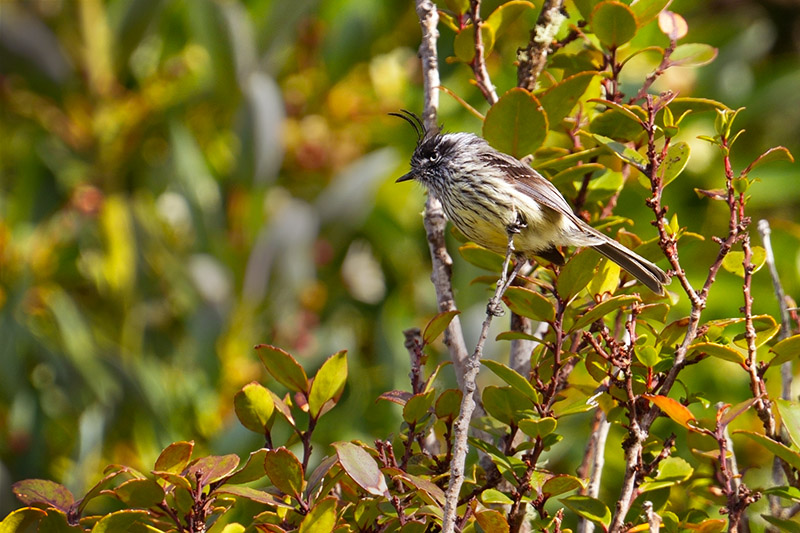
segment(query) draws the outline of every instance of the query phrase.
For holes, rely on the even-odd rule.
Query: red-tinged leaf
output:
[[[765,448],[774,455],[782,459],[791,466],[796,469],[800,469],[800,453],[793,450],[788,447],[769,438],[764,435],[749,431],[740,430],[733,433],[736,434],[741,434],[748,437]]]
[[[269,373],[280,383],[293,392],[297,392],[308,393],[308,379],[304,370],[300,364],[287,352],[281,349],[270,345],[262,344],[255,347],[259,352],[259,356]]]
[[[430,344],[444,332],[456,315],[460,314],[460,311],[453,310],[439,313],[432,319],[429,322],[426,326],[423,333],[423,340],[425,344]]]
[[[526,90],[521,88],[513,88],[504,94],[488,111],[483,126],[483,136],[494,148],[518,158],[534,153],[544,142],[548,129],[548,120],[538,100]]]
[[[261,479],[266,475],[264,465],[267,449],[264,448],[251,452],[245,465],[231,476],[226,482],[226,484],[238,484],[247,483]]]
[[[239,457],[235,453],[221,456],[207,456],[198,459],[190,465],[186,476],[191,480],[196,481],[202,486],[206,486],[227,476],[236,470],[240,461]]]
[[[269,391],[272,398],[274,407],[290,425],[294,427],[296,425],[290,410],[286,402],[271,391]]]
[[[549,497],[560,495],[583,487],[583,482],[576,477],[564,474],[560,474],[550,478],[542,484],[541,492]]]
[[[271,427],[273,419],[274,409],[274,403],[268,390],[260,384],[254,381],[244,386],[234,397],[234,406],[237,417],[244,427],[252,431],[262,435]]]
[[[388,488],[384,477],[375,459],[365,450],[362,447],[350,442],[339,442],[333,444],[340,464],[347,475],[358,485],[367,492],[375,496],[383,496],[387,494]]]
[[[497,510],[489,509],[491,510],[480,511],[475,513],[476,520],[480,526],[484,531],[491,532],[504,533],[509,532],[509,525],[504,515]]]
[[[406,403],[403,409],[403,419],[409,424],[415,424],[424,418],[429,412],[433,402],[435,391],[430,389],[429,391],[412,396]]]
[[[776,366],[792,360],[800,356],[800,335],[795,335],[779,341],[769,350],[776,355],[769,362],[769,366]]]
[[[178,474],[184,470],[190,461],[194,445],[194,441],[180,441],[168,445],[161,453],[155,463],[154,470]]]
[[[337,464],[338,459],[336,455],[332,455],[324,458],[311,474],[308,479],[306,486],[306,496],[307,498],[314,493],[318,486],[328,475],[332,467]]]
[[[408,486],[416,491],[422,491],[428,496],[427,503],[441,507],[443,507],[445,502],[445,495],[443,490],[432,482],[426,479],[400,471],[394,477],[403,481]]]
[[[779,146],[771,148],[756,158],[741,174],[743,176],[747,176],[753,169],[762,164],[777,161],[785,161],[793,163],[794,159],[790,151],[786,148],[782,146]]]
[[[667,10],[662,10],[658,16],[658,24],[661,31],[673,41],[676,41],[686,36],[688,32],[688,25],[686,21],[681,15]]]
[[[695,417],[688,408],[671,398],[659,395],[648,395],[646,394],[642,396],[653,403],[673,420],[688,429],[693,429],[689,423],[695,421]]]
[[[280,448],[268,451],[265,458],[265,470],[273,485],[282,492],[299,500],[302,491],[304,475],[302,466],[300,462],[292,452],[281,446]]]
[[[101,494],[104,489],[119,475],[123,473],[133,473],[132,469],[123,466],[113,465],[106,468],[104,471],[105,476],[90,489],[78,503],[77,508],[77,513],[81,514],[89,502],[96,497]],[[136,472],[135,477],[143,478],[144,476]]]
[[[708,190],[696,188],[694,190],[698,197],[707,197],[714,200],[725,201],[727,198],[727,191],[723,189],[712,189]]]
[[[617,1],[610,0],[601,2],[594,7],[591,16],[592,29],[597,37],[606,47],[615,48],[630,41],[637,32],[637,21],[635,15],[629,6]]]
[[[145,509],[158,505],[164,500],[165,494],[164,489],[155,481],[151,479],[132,479],[121,484],[112,491],[119,499],[129,507]]]
[[[309,414],[314,418],[318,418],[329,406],[333,406],[340,398],[346,383],[348,371],[346,351],[342,350],[330,356],[322,365],[315,376],[310,391],[308,400]]]
[[[37,479],[30,479],[13,483],[12,490],[17,498],[25,505],[33,506],[37,505],[50,506],[67,513],[70,509],[74,502],[74,497],[70,491],[64,486],[52,481]]]
[[[463,397],[463,393],[458,389],[445,389],[440,395],[436,401],[434,410],[437,418],[448,420],[455,420],[460,412],[460,407]]]
[[[392,402],[402,406],[404,406],[407,402],[413,395],[410,392],[397,390],[393,390],[384,393],[379,396],[376,400],[384,400]]]
[[[299,533],[331,533],[336,525],[337,520],[336,505],[336,499],[332,497],[327,497],[316,502],[300,524]]]
[[[796,447],[800,447],[800,404],[795,401],[790,401],[776,398],[775,402],[783,425],[786,429],[791,441]]]

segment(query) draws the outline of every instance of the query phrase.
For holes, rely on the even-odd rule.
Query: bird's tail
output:
[[[627,271],[652,291],[660,295],[664,295],[663,285],[669,283],[670,279],[664,271],[653,263],[647,260],[615,241],[605,237],[604,242],[593,246],[599,253],[611,260]]]

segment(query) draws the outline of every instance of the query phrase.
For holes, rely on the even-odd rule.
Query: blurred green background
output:
[[[412,2],[405,0],[3,0],[0,4],[0,516],[16,506],[9,485],[19,479],[41,477],[61,481],[79,494],[98,478],[107,463],[122,463],[147,471],[162,447],[175,440],[195,440],[205,453],[247,453],[263,443],[239,425],[232,411],[232,394],[254,378],[271,385],[252,346],[263,341],[290,350],[311,372],[334,351],[349,350],[350,378],[341,405],[321,422],[316,434],[320,454],[330,440],[385,437],[398,429],[397,406],[373,401],[382,391],[409,387],[402,329],[423,325],[436,311],[421,215],[425,195],[419,186],[392,183],[404,171],[415,140],[408,126],[385,114],[403,108],[421,110],[421,81],[416,52],[420,33]],[[680,1],[671,6],[689,20],[688,40],[718,45],[719,59],[702,70],[672,69],[656,86],[746,107],[737,124],[747,130],[734,148],[737,171],[770,146],[783,145],[800,155],[800,9],[794,1]],[[788,294],[798,294],[800,184],[796,166],[782,163],[758,168],[751,215],[771,220],[778,264]],[[725,230],[726,207],[698,198],[692,189],[721,187],[720,157],[694,135],[713,134],[713,116],[702,116],[690,124],[693,153],[687,174],[667,190],[666,200],[683,225],[706,236]],[[468,283],[481,272],[456,257],[455,284],[469,345],[474,342],[487,298],[484,286]],[[708,396],[734,402],[737,390],[747,395],[746,379],[716,362],[697,365],[691,378]],[[488,60],[500,93],[515,84],[514,51],[525,42],[531,20],[522,20]],[[709,302],[708,317],[736,314],[741,303],[740,280],[723,272]],[[443,84],[481,110],[487,110],[466,66],[441,61]],[[718,247],[708,239],[680,250],[693,282],[703,280]],[[443,94],[441,116],[447,129],[480,132],[480,122]],[[616,213],[645,221],[644,188],[632,186],[624,190]],[[756,311],[778,315],[769,277],[764,269],[755,276]],[[552,460],[572,472],[580,460],[581,446],[561,446]],[[643,64],[628,71],[632,91],[652,66]],[[452,55],[452,32],[442,27],[441,56]],[[503,361],[508,345],[491,343],[485,353]],[[636,224],[644,239],[655,235],[652,227]],[[687,311],[683,302],[672,310],[676,319]],[[431,361],[447,358],[440,345]],[[484,1],[486,14],[500,1]],[[455,383],[449,370],[443,382]]]

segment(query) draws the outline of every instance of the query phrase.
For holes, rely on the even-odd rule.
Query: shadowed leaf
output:
[[[51,506],[66,513],[74,503],[74,497],[70,491],[62,485],[52,481],[39,479],[30,479],[17,482],[12,485],[12,490],[17,498],[25,505],[40,505]]]
[[[423,335],[423,339],[426,345],[431,343],[442,334],[456,315],[460,314],[460,311],[446,311],[438,314],[429,321],[424,330]]]
[[[548,120],[538,100],[526,90],[519,88],[513,88],[506,93],[488,110],[483,126],[483,136],[495,149],[518,158],[534,153],[543,143],[547,134],[548,126]]]
[[[365,450],[361,447],[355,444],[347,442],[339,442],[333,444],[342,467],[349,477],[364,490],[373,495],[378,496],[384,496],[388,491],[385,479],[379,468],[377,463],[373,457]]]
[[[553,303],[544,296],[538,292],[524,287],[518,287],[512,286],[507,289],[502,299],[508,306],[511,311],[519,315],[541,321],[552,322],[555,318],[555,311]]]
[[[303,469],[301,464],[294,454],[285,448],[281,447],[275,450],[269,450],[266,455],[264,464],[266,472],[275,487],[282,492],[299,500],[303,484]]]
[[[540,396],[529,381],[519,373],[507,366],[499,362],[487,359],[481,363],[488,368],[496,375],[513,388],[534,402],[540,402]]]
[[[559,501],[580,516],[596,523],[602,524],[606,531],[611,521],[611,513],[608,507],[602,502],[594,498],[587,496],[579,495],[576,495],[561,499]]]
[[[769,438],[764,435],[750,431],[738,430],[733,434],[741,434],[748,437],[768,450],[769,452],[785,461],[795,469],[800,469],[800,453],[791,449],[788,447]]]

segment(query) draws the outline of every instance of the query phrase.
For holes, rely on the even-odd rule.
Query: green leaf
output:
[[[492,504],[507,505],[512,504],[514,501],[502,492],[496,489],[486,489],[480,493],[479,497],[482,503],[486,505]]]
[[[658,171],[662,181],[663,187],[672,182],[684,169],[688,162],[690,154],[690,146],[685,142],[680,142],[672,144],[668,149],[666,158],[660,166]]]
[[[800,523],[794,520],[775,517],[767,514],[761,514],[761,516],[765,521],[778,528],[777,530],[786,533],[800,533]]]
[[[123,483],[114,489],[113,492],[126,506],[146,509],[158,505],[164,500],[165,494],[164,490],[158,483],[151,479],[132,479]]]
[[[795,401],[790,401],[782,399],[776,399],[775,402],[783,424],[786,429],[791,441],[795,447],[800,448],[800,405]]]
[[[264,344],[260,344],[255,347],[259,352],[259,356],[269,373],[280,383],[293,392],[299,392],[308,393],[308,379],[304,370],[288,352],[274,346]]]
[[[282,492],[299,500],[302,491],[304,475],[302,465],[295,455],[284,447],[273,450],[270,450],[266,453],[264,465],[266,473],[275,487]]]
[[[756,348],[761,346],[773,338],[779,332],[781,327],[771,315],[757,315],[752,318],[753,326],[755,330],[755,344]],[[743,332],[734,338],[734,344],[744,349],[747,349],[748,344]]]
[[[800,503],[800,489],[790,486],[780,486],[776,487],[769,487],[761,490],[762,493],[766,495],[775,495],[781,498],[787,499],[796,503]]]
[[[607,530],[611,521],[611,513],[608,507],[602,502],[589,496],[577,495],[558,500],[578,515],[591,521],[600,524]]]
[[[434,410],[437,418],[451,420],[455,420],[460,412],[460,407],[463,396],[462,392],[458,389],[446,389],[441,393],[436,401]]]
[[[573,182],[577,180],[582,181],[587,174],[594,174],[594,178],[607,169],[604,165],[597,163],[587,163],[585,164],[577,165],[563,170],[552,176],[551,182],[560,189],[568,186],[575,190]]]
[[[561,270],[557,282],[557,286],[559,297],[565,301],[569,301],[588,285],[589,281],[594,277],[594,270],[600,260],[600,256],[595,251],[588,249],[584,249],[572,257]]]
[[[538,437],[542,438],[554,432],[557,426],[557,422],[555,418],[549,417],[538,419],[523,419],[519,421],[519,428],[527,435],[531,437]]]
[[[429,321],[424,330],[423,335],[423,340],[425,344],[430,344],[444,332],[454,317],[461,313],[458,311],[454,310],[452,311],[445,311],[438,314]]]
[[[694,416],[687,407],[673,399],[665,396],[644,394],[642,396],[650,401],[654,404],[673,420],[688,429],[694,429],[689,423],[696,420]]]
[[[724,258],[722,264],[723,268],[739,277],[744,278],[744,251],[730,251]],[[753,246],[752,250],[751,264],[754,266],[754,272],[757,272],[764,264],[766,260],[766,252],[764,248],[759,246]]]
[[[507,289],[502,299],[508,306],[511,311],[519,315],[541,321],[551,322],[555,320],[555,313],[554,304],[539,292],[523,287],[518,287],[512,286]]]
[[[229,494],[234,496],[241,497],[259,503],[271,506],[287,509],[293,509],[294,507],[276,496],[267,492],[243,485],[231,485],[225,484],[216,489],[212,494]]]
[[[240,484],[247,483],[258,480],[264,477],[266,473],[264,466],[267,451],[266,447],[252,452],[251,452],[245,465],[231,476],[226,482],[228,484]]]
[[[471,63],[475,55],[475,32],[474,25],[470,24],[456,34],[454,41],[454,51],[457,59],[465,63]],[[495,37],[493,28],[485,24],[481,28],[481,35],[484,48],[484,56],[493,48]]]
[[[28,479],[17,482],[12,485],[12,490],[17,498],[25,505],[33,506],[37,505],[42,506],[51,506],[65,513],[69,512],[71,507],[74,503],[74,497],[70,491],[62,485],[52,481],[39,479]]]
[[[462,14],[468,12],[470,6],[469,4],[469,0],[444,0],[446,5],[453,13],[458,14]]]
[[[670,102],[669,107],[675,116],[682,116],[685,112],[691,112],[696,113],[723,110],[729,110],[729,108],[722,103],[714,100],[704,98],[684,97],[677,97]]]
[[[32,507],[25,507],[13,511],[6,516],[0,523],[0,533],[38,533],[40,521],[48,514],[40,509]]]
[[[637,32],[637,21],[634,12],[626,5],[617,1],[610,0],[601,2],[595,6],[592,12],[590,21],[593,31],[603,45],[609,48],[616,48],[632,39]]]
[[[627,306],[632,303],[642,301],[637,295],[620,295],[608,299],[598,304],[575,321],[569,332],[580,330],[617,310]]]
[[[519,19],[528,11],[532,11],[535,7],[533,3],[523,0],[510,0],[502,4],[494,10],[484,22],[484,24],[490,27],[494,30],[495,36],[499,36],[510,24]]]
[[[793,163],[794,159],[790,151],[786,148],[782,146],[778,146],[769,149],[758,157],[742,172],[741,176],[746,176],[759,165],[775,161],[787,161]]]
[[[703,354],[740,364],[744,364],[746,361],[746,355],[737,349],[733,347],[716,343],[708,342],[698,342],[691,345],[689,353],[692,354]]]
[[[309,413],[311,417],[318,418],[324,411],[327,405],[331,406],[338,402],[346,383],[348,372],[346,350],[342,350],[330,356],[322,365],[315,376],[311,386],[308,401]]]
[[[358,445],[348,442],[340,442],[332,444],[335,449],[340,463],[346,474],[357,484],[368,493],[377,496],[385,496],[388,492],[388,488],[384,477],[380,470],[376,461],[368,452]]]
[[[444,507],[445,499],[444,491],[430,480],[404,472],[399,472],[394,475],[396,479],[400,479],[409,487],[428,496],[427,502],[440,508]]]
[[[620,266],[604,257],[600,262],[596,276],[590,282],[588,286],[589,293],[594,296],[611,295],[618,289],[622,271]]]
[[[795,335],[779,341],[769,351],[777,354],[769,362],[769,366],[779,365],[792,360],[800,356],[800,335]]]
[[[782,459],[791,466],[796,469],[800,469],[800,454],[784,445],[773,440],[763,435],[750,431],[738,430],[733,433],[745,435],[768,450],[772,454]]]
[[[408,400],[403,408],[403,419],[409,424],[415,424],[424,418],[428,414],[433,403],[435,391],[432,389],[426,392],[417,394],[413,396]]]
[[[145,525],[149,522],[148,518],[149,516],[147,512],[140,510],[123,510],[104,515],[92,528],[92,533],[110,533],[147,531]]]
[[[496,375],[506,383],[529,399],[534,402],[539,402],[541,399],[539,394],[528,380],[517,372],[509,367],[503,364],[493,360],[486,359],[482,361],[483,365],[490,369]]]
[[[270,429],[272,423],[274,411],[274,403],[268,390],[257,382],[253,381],[242,388],[234,397],[234,406],[237,417],[244,427],[263,436],[266,431]]]
[[[640,362],[649,368],[655,367],[661,360],[659,353],[653,346],[644,346],[637,349],[636,352],[637,357]]]
[[[563,80],[539,96],[540,103],[546,114],[550,128],[556,128],[567,115],[573,110],[593,79],[599,73],[595,72],[581,72]]]
[[[504,257],[501,255],[486,249],[476,244],[470,243],[459,247],[459,252],[463,259],[469,263],[480,268],[494,272],[501,273],[504,261]]]
[[[644,168],[648,162],[646,157],[624,144],[602,135],[591,133],[586,134],[604,147],[611,153],[615,155],[624,162],[628,163],[640,168]]]
[[[629,6],[635,15],[640,28],[647,24],[656,18],[659,14],[672,0],[640,0]]]
[[[583,482],[576,477],[570,475],[560,474],[550,477],[542,486],[541,492],[548,497],[557,496],[583,487]]]
[[[482,530],[484,531],[496,533],[507,533],[510,531],[508,523],[504,515],[498,511],[490,508],[489,510],[479,511],[475,513],[475,517]]]
[[[336,499],[333,497],[327,497],[316,502],[300,524],[299,533],[331,533],[336,525],[337,520],[336,505]]]
[[[716,58],[718,51],[716,48],[704,43],[687,43],[678,45],[670,56],[670,63],[674,66],[696,67],[705,65],[711,62]]]
[[[485,388],[482,395],[483,404],[487,413],[501,423],[508,425],[516,425],[517,420],[525,417],[524,410],[533,410],[533,405],[529,399],[524,395],[511,387],[499,387],[490,385]]]
[[[548,120],[537,99],[523,88],[513,88],[504,94],[489,110],[486,115],[483,126],[483,136],[494,148],[518,158],[534,153],[544,142],[548,129]]]

